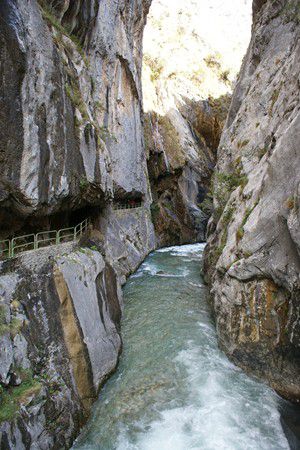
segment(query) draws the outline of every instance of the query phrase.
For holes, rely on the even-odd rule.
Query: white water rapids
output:
[[[99,450],[268,450],[290,449],[281,426],[278,408],[279,399],[275,393],[265,385],[249,377],[231,363],[218,348],[216,334],[207,301],[207,291],[200,273],[200,266],[204,246],[200,244],[159,250],[150,255],[135,275],[130,278],[125,288],[125,311],[122,327],[124,349],[117,372],[109,381],[101,392],[91,419],[74,446],[74,449]]]

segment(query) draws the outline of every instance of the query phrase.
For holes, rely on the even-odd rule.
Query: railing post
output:
[[[33,243],[33,250],[39,249],[39,242],[43,241],[45,245],[41,247],[53,245],[54,241],[56,246],[61,243],[62,236],[60,234],[62,231],[70,233],[65,236],[68,240],[72,235],[74,242],[78,236],[82,236],[84,232],[88,231],[89,227],[91,224],[90,218],[87,218],[74,227],[71,227],[67,229],[55,230],[28,235],[16,237],[5,241],[5,245],[7,245],[7,249],[2,251],[3,256],[7,251],[7,257],[12,259],[15,255],[15,251],[17,247],[19,253],[22,253],[27,250],[29,245],[30,247]],[[33,242],[29,240],[22,244],[16,245],[16,241],[20,238],[27,239],[32,238],[33,235]],[[39,235],[44,236],[47,232],[49,237],[44,240],[39,241]],[[127,207],[123,205],[118,205],[119,209],[123,209]],[[51,233],[55,233],[55,238],[50,237]]]

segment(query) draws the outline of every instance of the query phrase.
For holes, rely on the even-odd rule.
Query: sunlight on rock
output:
[[[232,84],[235,80],[250,39],[251,29],[251,12],[252,2],[248,0],[210,0],[196,0],[188,2],[181,0],[172,1],[172,6],[169,0],[153,0],[144,35],[144,65],[143,70],[144,104],[145,111],[154,111],[163,114],[176,105],[176,101],[181,97],[196,100],[206,99],[210,96],[219,97],[232,91]]]

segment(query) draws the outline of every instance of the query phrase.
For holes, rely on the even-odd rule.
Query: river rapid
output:
[[[216,334],[207,299],[208,293],[200,272],[204,245],[196,244],[159,250],[150,255],[135,274],[129,279],[124,289],[125,312],[122,323],[123,351],[117,371],[101,391],[91,418],[74,445],[73,449],[94,450],[268,450],[290,449],[281,425],[279,409],[281,400],[270,388],[248,376],[230,362],[218,348]]]

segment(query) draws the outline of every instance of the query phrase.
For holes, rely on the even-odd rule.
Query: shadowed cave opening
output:
[[[59,211],[53,214],[42,216],[21,216],[11,212],[11,210],[2,208],[0,210],[0,240],[5,240],[29,234],[50,231],[57,231],[66,228],[75,227],[86,219],[90,219],[92,222],[100,213],[102,209],[100,206],[94,206],[88,205],[78,209],[67,211]]]

